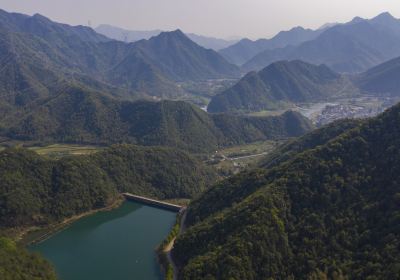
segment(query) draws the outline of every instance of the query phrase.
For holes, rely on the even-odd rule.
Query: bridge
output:
[[[130,200],[142,203],[151,206],[159,207],[160,208],[177,212],[182,212],[185,208],[185,207],[178,205],[153,199],[128,193],[123,193],[123,196],[128,200]]]

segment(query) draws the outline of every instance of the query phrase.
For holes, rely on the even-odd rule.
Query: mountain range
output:
[[[397,279],[399,274],[398,264],[400,253],[399,209],[400,197],[399,171],[400,104],[375,118],[351,124],[340,122],[301,138],[292,146],[295,150],[285,147],[285,152],[277,152],[273,163],[264,162],[262,167],[242,173],[217,184],[189,206],[186,221],[186,231],[176,239],[172,254],[179,269],[179,279],[374,279]]]
[[[347,75],[337,73],[323,64],[318,66],[297,60],[293,61],[281,61],[273,63],[262,70],[258,72],[250,72],[240,80],[235,85],[216,95],[212,98],[208,106],[208,112],[232,112],[236,111],[249,112],[279,109],[284,108],[291,104],[310,103],[333,100],[343,97],[358,96],[362,94],[377,96],[388,96],[395,97],[400,96],[400,84],[398,78],[400,74],[400,58],[395,58],[372,68],[367,71],[360,74]]]
[[[11,113],[0,121],[0,135],[13,139],[30,140],[45,142],[88,143],[96,144],[131,143],[143,145],[159,145],[176,147],[194,152],[207,152],[221,147],[269,139],[280,139],[302,135],[313,128],[310,122],[298,113],[288,112],[280,116],[272,117],[256,117],[234,116],[220,114],[210,115],[193,105],[180,101],[164,101],[160,102],[148,101],[120,101],[96,92],[75,86],[70,86],[59,92],[56,96],[41,100],[40,104],[18,111]]]
[[[364,91],[369,93],[378,94],[388,94],[398,96],[400,95],[400,82],[399,78],[400,72],[400,57],[386,62],[371,69],[360,75],[356,80],[357,85]]]
[[[323,29],[313,30],[309,29],[305,29],[302,27],[295,27],[288,31],[282,31],[270,39],[259,39],[255,41],[248,39],[243,39],[236,43],[230,46],[219,51],[219,53],[223,56],[229,61],[237,65],[241,65],[249,60],[259,53],[266,50],[271,50],[299,44],[313,39],[323,32]]]
[[[128,30],[110,25],[102,24],[95,28],[95,31],[109,38],[121,41],[128,42],[135,42],[144,39],[150,39],[150,38],[158,35],[164,31],[160,30],[140,31]],[[237,42],[237,40],[228,40],[217,38],[204,36],[192,33],[185,33],[185,35],[197,44],[203,47],[208,49],[212,49],[216,51],[227,47]]]
[[[119,98],[129,99],[150,96],[161,98],[166,97],[173,98],[181,95],[183,90],[176,85],[176,81],[199,80],[238,77],[239,69],[235,66],[228,63],[217,52],[200,47],[189,39],[180,31],[166,32],[150,39],[128,44],[110,39],[97,33],[88,27],[67,25],[54,22],[40,15],[28,16],[20,14],[10,13],[0,10],[0,66],[2,83],[0,96],[5,96],[8,103],[14,105],[24,105],[37,98],[47,97],[64,81],[75,82],[96,90],[101,90]]]
[[[293,61],[281,61],[273,63],[259,72],[250,72],[240,80],[237,84],[212,98],[208,106],[208,112],[249,111],[273,110],[281,108],[288,104],[311,102],[316,102],[341,97],[353,95],[358,93],[358,89],[353,84],[349,78],[333,71],[325,65],[318,66],[297,60]]]
[[[374,18],[369,20],[360,18],[355,18],[351,22],[344,24],[338,24],[326,29],[314,39],[306,41],[297,45],[288,45],[281,48],[270,49],[266,49],[244,63],[242,67],[244,71],[257,70],[261,69],[273,62],[281,60],[292,60],[299,59],[310,63],[319,64],[325,64],[334,70],[340,72],[346,72],[350,73],[361,72],[393,58],[400,56],[400,20],[395,18],[388,13],[383,13]]]

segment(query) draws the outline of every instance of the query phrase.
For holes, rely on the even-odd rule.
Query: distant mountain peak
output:
[[[37,13],[33,15],[32,18],[43,21],[49,22],[52,21],[48,18],[38,13]]]
[[[388,12],[383,12],[385,13],[382,13],[370,20],[373,22],[384,24],[388,24],[397,23],[399,20],[394,17]]]
[[[161,37],[159,38],[165,37],[169,37],[179,39],[190,39],[179,29],[175,29],[177,30],[170,31],[166,31],[162,32],[157,36],[155,37]]]
[[[337,22],[331,22],[333,23],[328,23],[324,24],[317,29],[319,30],[323,30],[328,29],[335,26],[341,24]]]
[[[301,31],[305,30],[305,28],[301,26],[295,26],[297,27],[293,27],[293,28],[289,30],[292,31]]]
[[[384,12],[380,14],[373,19],[396,19],[388,12]]]
[[[358,17],[354,17],[350,23],[358,23],[366,20],[362,18],[357,16]]]

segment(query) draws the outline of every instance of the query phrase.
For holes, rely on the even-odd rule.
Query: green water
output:
[[[176,213],[155,208],[132,202],[126,201],[119,208],[108,212],[100,212],[91,216],[80,219],[69,227],[41,243],[30,246],[30,250],[39,252],[52,262],[61,280],[144,280],[163,279],[156,258],[155,249],[168,234],[175,221]]]

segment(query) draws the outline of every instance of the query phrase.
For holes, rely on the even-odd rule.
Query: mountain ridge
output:
[[[164,30],[160,30],[138,31],[125,29],[110,25],[106,24],[102,24],[95,28],[95,31],[109,38],[121,41],[130,42],[135,42],[144,39],[150,39],[151,37],[159,35]],[[193,33],[184,33],[193,41],[199,45],[205,48],[210,49],[217,51],[228,46],[237,42],[237,40],[229,40],[212,37],[200,35]]]
[[[298,60],[292,61],[279,61],[271,64],[265,68],[258,72],[250,72],[240,80],[237,84],[212,98],[207,109],[211,112],[244,111],[255,111],[279,109],[284,103],[291,104],[320,101],[339,96],[338,92],[346,88],[345,92],[340,93],[342,96],[356,92],[351,83],[347,78],[333,71],[324,65],[314,65]]]
[[[304,42],[297,46],[288,46],[280,49],[268,50],[259,53],[249,60],[243,65],[243,69],[247,71],[260,69],[273,62],[279,60],[289,60],[300,59],[310,63],[319,64],[326,64],[334,70],[340,72],[348,72],[353,73],[365,71],[370,68],[400,55],[400,20],[396,19],[389,14],[382,14],[369,20],[358,18],[348,23],[336,25],[326,30],[319,35],[315,39]]]
[[[269,139],[275,139],[291,137],[301,135],[313,128],[310,122],[299,114],[294,112],[275,117],[247,117],[233,116],[221,114],[211,115],[192,105],[181,101],[120,101],[97,92],[88,90],[77,86],[71,86],[60,91],[56,97],[51,97],[26,111],[15,112],[0,122],[0,135],[15,139],[54,142],[104,144],[120,143],[124,142],[143,145],[159,145],[176,147],[194,152],[207,152],[221,147]]]
[[[257,54],[265,50],[270,49],[280,48],[292,45],[296,45],[313,38],[317,36],[323,31],[321,30],[317,30],[305,29],[302,27],[295,27],[287,31],[282,31],[280,32],[270,39],[259,39],[255,41],[248,39],[242,39],[237,43],[219,51],[227,60],[237,65],[242,65]]]
[[[288,158],[270,167],[245,172],[217,184],[189,206],[185,233],[177,238],[172,252],[179,269],[179,279],[228,279],[236,277],[242,279],[337,279],[374,277],[378,279],[392,279],[397,277],[399,271],[396,266],[399,255],[398,207],[399,199],[398,169],[399,163],[399,104],[377,117],[334,131],[324,140],[324,130],[316,130],[311,138],[321,139],[311,145],[303,145]]]

